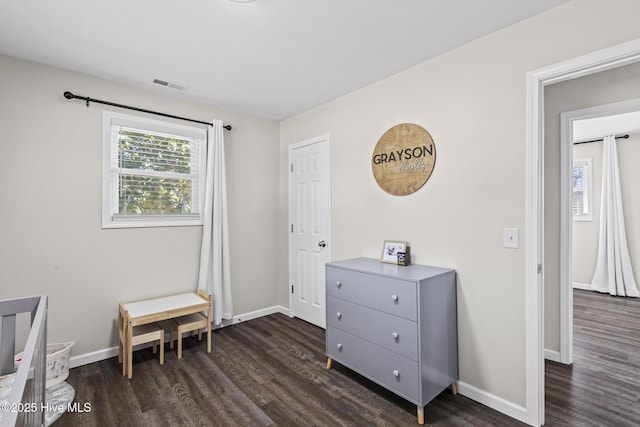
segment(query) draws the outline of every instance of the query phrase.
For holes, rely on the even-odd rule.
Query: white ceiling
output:
[[[610,135],[634,134],[640,132],[640,111],[633,111],[625,113],[607,116],[577,120],[572,121],[573,125],[573,138],[574,142],[584,141],[596,139],[601,139],[605,136]]]
[[[331,100],[562,3],[567,0],[257,0],[251,3],[238,3],[227,0],[121,0],[99,1],[75,0],[1,0],[0,5],[0,53],[80,72],[140,87],[152,88],[209,104],[277,120],[286,118]],[[155,78],[189,87],[185,93],[150,83]],[[106,94],[76,93],[81,95],[110,100]],[[76,92],[71,83],[67,91]]]

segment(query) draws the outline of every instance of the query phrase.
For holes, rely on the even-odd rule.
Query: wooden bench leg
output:
[[[126,350],[125,348],[126,356],[126,364],[127,366],[126,373],[129,380],[132,376],[132,338],[133,340],[132,326],[130,322],[127,322],[127,328],[125,342],[126,340]]]
[[[173,325],[171,325],[170,328],[170,349],[174,349],[174,340],[173,336],[174,332]]]
[[[133,378],[132,377],[132,348],[129,344],[127,351],[127,367],[126,374],[129,379]]]
[[[425,421],[424,416],[424,407],[418,406],[417,408],[417,412],[418,424],[423,425],[424,425]]]
[[[458,391],[457,386],[455,382],[454,381],[451,385],[451,391],[453,395],[457,395],[458,393]]]
[[[119,356],[120,356],[118,361],[122,363],[122,375],[125,376],[127,375],[128,362],[128,358],[127,345],[126,337],[122,337],[124,338],[120,341]]]
[[[123,336],[124,332],[123,327],[123,319],[121,313],[119,313],[118,316],[118,342],[119,346],[118,351],[118,361],[119,363],[123,363]]]
[[[332,365],[332,358],[329,357],[327,361],[326,368],[327,369],[331,369]]]

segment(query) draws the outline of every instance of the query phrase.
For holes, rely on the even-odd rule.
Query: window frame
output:
[[[102,229],[120,228],[166,227],[181,226],[203,226],[207,143],[207,130],[200,128],[151,119],[133,115],[112,112],[104,110],[103,115],[102,158]],[[127,127],[143,131],[173,135],[197,141],[198,165],[198,172],[195,193],[192,188],[193,209],[197,211],[189,214],[157,214],[116,216],[119,208],[118,203],[119,194],[117,185],[112,182],[114,176],[112,172],[112,155],[118,155],[118,151],[112,151],[112,126]]]
[[[592,162],[592,158],[574,158],[572,166],[572,176],[573,174],[573,169],[577,167],[583,167],[583,188],[576,188],[573,184],[573,175],[572,178],[572,217],[574,221],[593,221],[593,196],[592,177],[593,173]],[[574,205],[575,193],[582,190],[583,196],[583,207],[586,206],[587,212],[580,214],[576,214],[574,211]]]

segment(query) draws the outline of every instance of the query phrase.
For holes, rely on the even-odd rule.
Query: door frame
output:
[[[544,424],[545,399],[544,356],[544,281],[542,272],[544,255],[544,193],[543,189],[544,171],[544,86],[569,80],[634,63],[640,61],[640,38],[527,73],[526,159],[525,234],[525,309],[526,329],[525,333],[526,397],[526,423],[537,426]]]
[[[328,204],[327,209],[328,214],[327,221],[327,234],[329,242],[326,248],[327,261],[332,261],[331,252],[332,243],[331,222],[331,202],[332,198],[331,189],[331,165],[330,134],[325,134],[288,145],[288,159],[287,163],[288,189],[288,220],[287,227],[294,223],[292,197],[293,186],[292,176],[289,169],[292,162],[292,158],[294,150],[305,146],[316,144],[322,144],[328,157],[329,167],[329,181],[327,199]],[[290,291],[293,274],[293,264],[295,255],[293,249],[293,235],[288,228],[287,232],[288,236],[288,274],[289,280],[287,286],[287,291],[289,295],[289,317],[295,317],[295,305],[294,294]]]

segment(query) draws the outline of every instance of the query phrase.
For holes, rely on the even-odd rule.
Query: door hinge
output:
[[[537,272],[539,275],[542,271],[542,266],[543,265],[539,264],[537,266]]]
[[[294,230],[294,227],[292,223],[290,228],[291,232],[292,234]]]
[[[293,168],[294,168],[293,164],[294,163],[290,164],[290,168],[291,172],[293,172]]]
[[[294,291],[294,285],[291,285],[291,292],[293,295]]]

